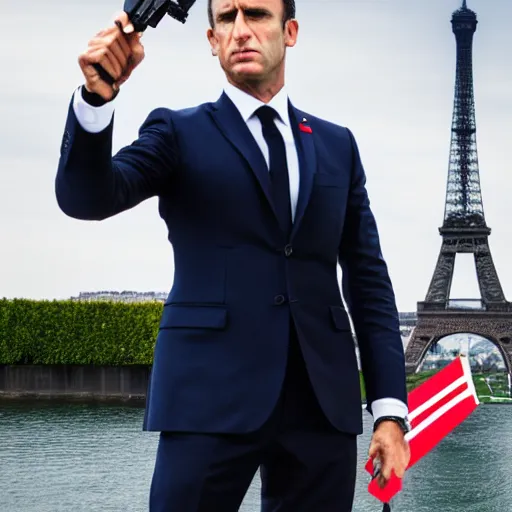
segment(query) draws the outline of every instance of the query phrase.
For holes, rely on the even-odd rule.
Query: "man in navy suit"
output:
[[[356,441],[363,428],[358,368],[350,324],[337,277],[337,264],[343,271],[342,291],[357,335],[367,394],[367,408],[376,421],[369,455],[382,459],[382,484],[393,470],[401,477],[410,457],[405,439],[407,407],[404,358],[395,300],[365,187],[365,175],[353,135],[346,129],[297,109],[289,100],[284,84],[285,51],[296,44],[298,29],[293,0],[210,0],[208,40],[228,80],[218,101],[180,110],[161,108],[152,111],[140,128],[138,139],[111,156],[114,98],[145,55],[139,38],[124,13],[117,18],[120,23],[98,33],[78,60],[86,81],[73,95],[64,134],[56,182],[57,203],[69,217],[100,221],[126,210],[153,196],[159,197],[159,213],[166,224],[176,260],[173,286],[163,309],[148,392],[143,429],[161,432],[150,493],[151,512],[236,512],[258,468],[262,482],[262,509],[266,512],[343,512],[352,510],[357,460]],[[112,86],[102,80],[92,64],[97,62],[116,80]]]

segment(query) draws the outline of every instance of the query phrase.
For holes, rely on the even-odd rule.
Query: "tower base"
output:
[[[512,375],[512,303],[501,304],[500,308],[495,308],[482,310],[452,309],[430,309],[428,304],[418,303],[417,324],[413,331],[405,352],[406,370],[408,374],[415,373],[423,360],[429,348],[436,342],[449,335],[461,333],[468,333],[484,337],[494,344],[499,350],[503,358],[508,373]]]

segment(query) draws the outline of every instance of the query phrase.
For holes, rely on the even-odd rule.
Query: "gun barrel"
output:
[[[168,14],[172,17],[183,23],[185,23],[187,19],[189,10],[195,2],[197,0],[177,0],[177,3],[175,3],[171,0],[169,4],[168,10]]]

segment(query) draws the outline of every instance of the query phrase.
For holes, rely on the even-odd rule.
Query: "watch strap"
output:
[[[399,416],[382,416],[377,419],[374,423],[373,431],[376,432],[375,431],[380,424],[385,421],[393,421],[399,424],[400,427],[403,431],[405,433],[409,432],[411,429],[410,425],[407,419],[408,418],[403,418]]]

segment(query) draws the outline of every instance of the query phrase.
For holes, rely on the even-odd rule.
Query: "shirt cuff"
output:
[[[83,99],[80,86],[75,92],[73,98],[73,109],[76,117],[79,123],[84,130],[91,133],[98,133],[107,128],[111,121],[114,111],[114,100],[108,102],[101,106],[92,106]]]
[[[385,416],[398,416],[402,418],[406,417],[408,413],[408,409],[407,405],[400,400],[392,398],[384,398],[373,401],[371,405],[372,414],[375,422],[379,418]]]

